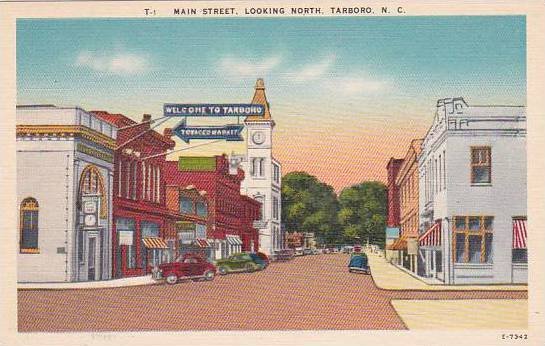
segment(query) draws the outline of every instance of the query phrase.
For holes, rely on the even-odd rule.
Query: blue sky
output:
[[[437,17],[368,17],[177,19],[30,19],[17,21],[17,96],[19,104],[50,103],[61,105],[78,105],[88,110],[99,109],[123,113],[139,119],[143,112],[161,116],[163,103],[241,103],[251,101],[256,77],[265,78],[267,93],[277,125],[276,138],[281,144],[296,135],[302,146],[312,138],[350,124],[347,136],[364,136],[391,128],[415,138],[424,134],[432,119],[436,100],[440,98],[462,96],[470,104],[526,104],[526,51],[525,16],[469,16]],[[395,155],[403,155],[408,145],[396,143],[389,148],[360,153],[374,160]],[[237,143],[224,144],[207,149],[227,151],[242,149]],[[329,141],[344,141],[341,134],[333,133]]]

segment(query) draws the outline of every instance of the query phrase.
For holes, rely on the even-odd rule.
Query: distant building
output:
[[[207,230],[213,228],[213,224],[209,219],[209,206],[207,198],[207,192],[203,190],[198,190],[194,185],[180,186],[173,184],[168,184],[166,188],[167,202],[167,207],[172,210],[181,214],[181,218],[177,223],[177,235],[176,254],[179,256],[188,253],[199,253],[210,260],[215,260],[214,240],[209,237]]]
[[[286,247],[293,249],[299,247],[303,247],[304,243],[304,233],[298,232],[293,232],[291,233],[286,233]]]
[[[259,245],[258,231],[253,226],[253,222],[260,218],[261,203],[241,195],[241,182],[244,178],[244,172],[240,169],[236,169],[235,172],[231,171],[227,155],[209,157],[180,157],[179,161],[168,161],[165,176],[170,192],[175,187],[185,188],[190,184],[200,191],[206,192],[206,199],[208,203],[208,216],[206,230],[203,229],[201,234],[206,236],[214,249],[213,258],[219,259],[244,250],[256,250]],[[184,209],[184,200],[179,205]],[[168,198],[177,198],[172,195]]]
[[[527,211],[526,111],[524,106],[470,106],[461,98],[439,100],[434,120],[424,139],[419,160],[419,203],[420,223],[418,272],[421,276],[438,279],[446,284],[474,284],[527,283],[527,230],[526,215]]]
[[[247,130],[247,154],[242,158],[241,166],[246,174],[241,189],[242,193],[260,202],[263,206],[260,222],[255,225],[259,228],[260,240],[260,250],[270,255],[284,247],[285,239],[281,225],[281,183],[282,175],[280,162],[272,156],[273,142],[273,131],[275,124],[270,111],[270,106],[265,93],[265,87],[263,79],[258,79],[255,88],[255,93],[251,103],[265,105],[265,114],[261,116],[249,116],[244,120]]]
[[[392,157],[389,161],[386,168],[387,170],[387,198],[388,196],[387,223],[385,241],[385,256],[388,261],[394,262],[399,264],[401,258],[400,253],[401,249],[401,245],[399,241],[396,243],[400,235],[400,212],[399,189],[396,183],[396,178],[399,172],[399,170],[403,162],[403,159],[396,159]]]
[[[114,160],[114,150],[116,146],[117,128],[81,108],[73,107],[58,107],[51,105],[17,106],[16,114],[17,182],[17,205],[19,217],[17,268],[19,282],[56,282],[102,280],[110,279],[112,271],[111,235],[112,223],[112,199]]]
[[[117,127],[118,133],[114,155],[113,198],[113,214],[114,222],[112,231],[113,267],[113,274],[116,278],[149,274],[156,265],[173,259],[176,238],[175,223],[181,216],[177,213],[166,208],[164,170],[166,151],[174,148],[175,143],[171,138],[171,132],[167,129],[163,135],[150,129],[151,115],[144,114],[141,122],[137,122],[121,114],[114,114],[104,111],[92,111],[93,115]]]
[[[422,141],[421,139],[414,139],[411,142],[402,164],[397,175],[395,184],[399,190],[400,220],[400,237],[403,241],[404,246],[401,249],[400,264],[415,273],[417,270],[417,255],[419,220],[419,200],[418,196],[419,190],[419,182],[418,155],[420,154]]]

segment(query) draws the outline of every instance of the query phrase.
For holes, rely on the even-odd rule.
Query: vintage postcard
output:
[[[544,345],[544,185],[544,8],[543,2],[358,2],[131,1],[113,2],[77,1],[73,2],[0,2],[2,41],[2,183],[4,300],[1,345],[238,344],[370,344],[441,345],[464,342],[487,345]]]

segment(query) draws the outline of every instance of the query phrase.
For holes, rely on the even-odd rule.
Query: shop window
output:
[[[21,202],[20,217],[20,253],[39,253],[38,242],[38,236],[39,232],[38,228],[39,224],[38,225],[39,208],[37,200],[33,198],[26,198]]]
[[[527,250],[526,248],[522,249],[512,249],[512,262],[515,263],[527,263],[528,261],[527,254]]]
[[[471,147],[471,183],[476,184],[491,183],[491,147]]]
[[[108,209],[107,198],[103,198],[101,197],[106,196],[106,192],[104,183],[103,178],[97,167],[93,165],[88,165],[83,171],[80,179],[79,192],[79,196],[86,195],[100,195],[100,218],[104,219],[108,217]]]
[[[493,244],[493,217],[487,216],[456,216],[454,219],[454,235],[453,240],[455,244],[454,247],[456,263],[492,263],[493,255],[492,256]]]
[[[196,224],[196,237],[199,238],[203,239],[206,238],[206,225],[198,224]]]
[[[118,253],[121,253],[121,247],[124,246],[125,248],[125,261],[127,268],[132,269],[136,268],[136,241],[135,236],[136,234],[135,223],[134,219],[126,218],[116,218],[116,229],[118,236]]]
[[[183,213],[190,214],[194,212],[194,208],[193,201],[189,198],[185,197],[181,197],[180,202],[180,211]]]

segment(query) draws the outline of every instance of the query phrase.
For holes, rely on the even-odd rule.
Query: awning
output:
[[[387,250],[400,250],[398,251],[405,250],[407,247],[407,241],[405,237],[402,237],[395,240],[394,243],[391,244],[386,247]]]
[[[432,247],[437,246],[441,246],[441,223],[437,222],[419,237],[419,245],[422,246],[428,246]]]
[[[513,219],[513,241],[512,245],[513,249],[527,249],[527,219]]]
[[[232,245],[241,245],[243,244],[239,236],[230,235],[226,235],[226,239],[229,244]]]
[[[205,239],[201,238],[196,238],[193,243],[198,246],[202,248],[210,247],[211,246],[209,242]]]
[[[144,245],[146,248],[155,249],[168,249],[168,247],[164,240],[160,238],[154,237],[147,237],[143,238]]]

